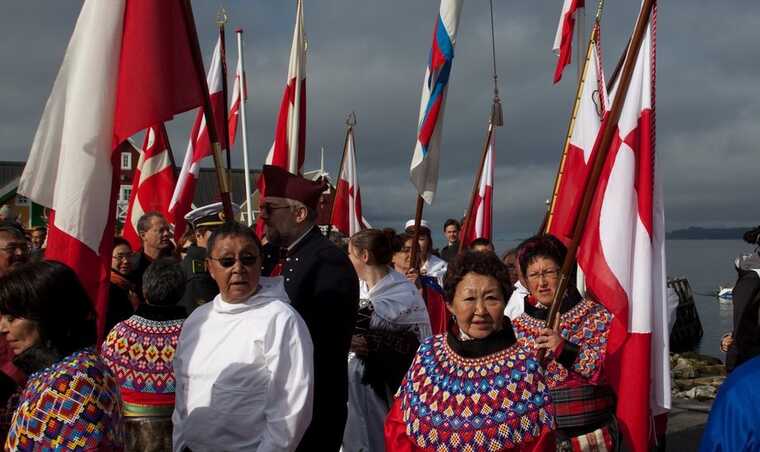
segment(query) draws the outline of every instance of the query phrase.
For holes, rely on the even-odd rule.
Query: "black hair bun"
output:
[[[743,236],[743,240],[748,243],[751,244],[758,244],[758,240],[760,239],[760,226],[758,226],[746,232],[745,232]]]

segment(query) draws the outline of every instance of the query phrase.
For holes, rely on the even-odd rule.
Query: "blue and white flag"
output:
[[[439,16],[436,21],[433,37],[433,41],[422,90],[417,138],[410,170],[410,177],[419,194],[428,204],[432,203],[437,185],[440,155],[440,143],[445,103],[454,54],[457,27],[463,0],[441,0]]]

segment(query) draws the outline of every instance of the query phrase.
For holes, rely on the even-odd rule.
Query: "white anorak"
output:
[[[196,309],[184,323],[174,360],[176,383],[176,401],[173,416],[173,450],[181,452],[186,446],[195,452],[223,450],[230,451],[291,451],[296,448],[312,418],[313,388],[313,350],[311,338],[303,320],[290,305],[281,277],[261,277],[258,291],[245,302],[233,304],[223,301],[220,293],[210,302]]]
[[[427,337],[432,335],[432,330],[428,313],[424,301],[416,287],[403,274],[391,269],[388,274],[379,281],[370,289],[365,281],[360,280],[360,299],[370,301],[373,307],[373,313],[370,323],[370,329],[398,330],[411,329],[417,334],[420,343]]]
[[[522,283],[518,280],[514,285],[512,294],[506,305],[504,313],[510,320],[513,320],[520,316],[524,311],[524,301],[529,292]]]

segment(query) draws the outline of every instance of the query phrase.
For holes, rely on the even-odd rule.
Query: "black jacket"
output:
[[[296,246],[285,255],[282,272],[285,288],[293,306],[303,318],[310,332],[314,348],[314,403],[312,421],[301,442],[298,450],[338,451],[341,446],[347,415],[348,381],[347,357],[358,307],[359,291],[358,277],[347,255],[321,234],[315,226]],[[264,266],[262,274],[269,275],[281,256],[279,247],[275,244],[268,244],[263,248]]]
[[[758,341],[754,340],[754,335],[758,333],[758,303],[760,303],[760,278],[757,272],[751,269],[737,269],[738,278],[732,292],[733,308],[733,336],[734,342],[726,354],[726,367],[731,370],[753,356],[758,353]]]
[[[182,260],[181,265],[186,277],[186,285],[184,295],[179,305],[185,308],[188,315],[192,313],[197,307],[210,301],[219,293],[218,286],[209,273],[206,266],[206,249],[195,245],[188,248],[186,256]]]

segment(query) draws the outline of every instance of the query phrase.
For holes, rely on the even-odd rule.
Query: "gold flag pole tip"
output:
[[[220,7],[220,8],[217,14],[216,21],[217,25],[221,26],[225,25],[228,21],[228,16],[224,7]]]

